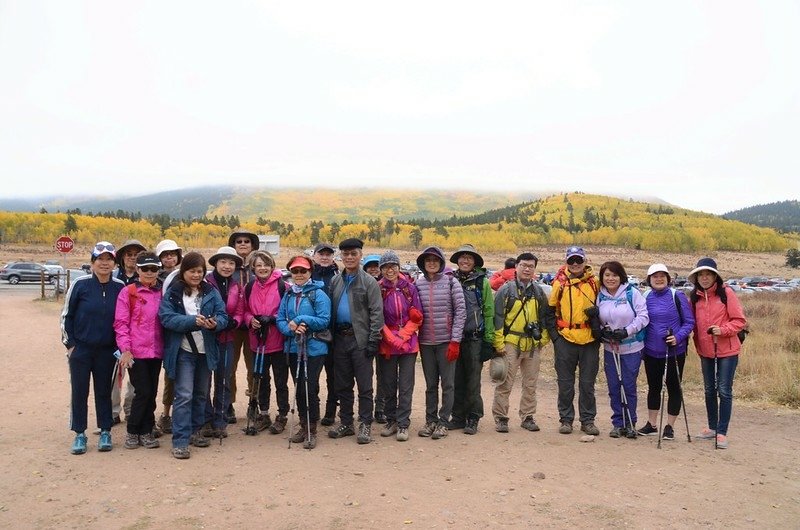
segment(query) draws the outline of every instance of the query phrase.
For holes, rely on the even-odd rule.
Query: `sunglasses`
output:
[[[159,268],[158,266],[152,265],[148,265],[144,266],[139,266],[140,270],[143,272],[151,273],[155,273],[158,272]]]
[[[306,268],[296,267],[289,270],[293,274],[305,274],[309,272],[311,272]]]
[[[570,265],[578,264],[582,264],[584,263],[584,259],[580,257],[576,256],[574,256],[567,259],[567,264]]]
[[[249,239],[239,239],[235,240],[236,245],[237,244],[247,244],[251,243],[251,240]]]
[[[115,248],[114,245],[110,244],[103,244],[99,243],[95,245],[95,250],[100,252],[107,251],[111,252],[115,252]]]

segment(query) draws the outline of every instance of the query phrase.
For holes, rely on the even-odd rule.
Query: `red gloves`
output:
[[[448,362],[453,362],[457,360],[459,356],[460,350],[460,342],[451,341],[448,346],[446,354],[446,358]]]
[[[416,324],[421,324],[423,320],[423,314],[415,307],[411,307],[409,310],[409,320]]]
[[[384,325],[382,329],[382,336],[385,341],[393,348],[398,350],[402,348],[405,343],[405,341],[395,335],[388,327],[389,326]]]

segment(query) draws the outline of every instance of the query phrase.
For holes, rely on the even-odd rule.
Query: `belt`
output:
[[[350,336],[354,335],[354,330],[352,326],[353,325],[346,325],[337,326],[334,333],[341,335]]]
[[[565,321],[559,319],[557,322],[557,327],[560,329],[586,329],[591,327],[589,323],[585,322],[577,324],[571,324]]]

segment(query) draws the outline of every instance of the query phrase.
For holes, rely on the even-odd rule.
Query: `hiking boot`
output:
[[[302,423],[298,426],[298,430],[292,435],[290,439],[290,443],[303,443],[308,436],[308,427],[306,423]]]
[[[371,425],[363,422],[359,423],[357,439],[357,443],[362,444],[367,444],[372,441],[371,434]]]
[[[593,422],[589,421],[582,424],[580,430],[586,434],[595,436],[599,435],[599,430]]]
[[[209,447],[211,443],[209,439],[204,436],[198,431],[198,432],[190,436],[190,444],[196,447],[201,448]]]
[[[418,432],[418,436],[423,437],[431,437],[437,425],[435,422],[427,422]]]
[[[634,424],[633,426],[632,424],[631,428],[626,429],[626,435],[625,433],[626,438],[631,439],[636,439],[637,437],[637,431]]]
[[[397,431],[396,438],[397,441],[402,441],[400,442],[408,441],[409,437],[408,428],[403,427],[399,427]]]
[[[251,421],[255,421],[259,414],[258,405],[255,400],[251,400],[247,408],[246,413],[246,418]]]
[[[114,416],[112,426],[115,425],[117,425],[121,423],[121,419],[120,416]]]
[[[285,416],[278,415],[275,420],[269,428],[269,432],[272,434],[278,434],[282,433],[285,429],[287,422],[287,417]]]
[[[352,424],[347,425],[341,424],[336,428],[328,431],[328,436],[335,439],[342,438],[348,436],[354,436],[355,432]]]
[[[136,434],[126,433],[126,438],[123,446],[127,449],[137,449],[140,445],[140,435]]]
[[[140,436],[139,439],[140,445],[148,449],[152,449],[160,447],[160,442],[153,438],[152,434],[148,433]]]
[[[568,422],[561,422],[558,432],[561,434],[570,434],[573,432],[573,428],[572,423]]]
[[[312,422],[309,426],[307,438],[303,446],[306,449],[310,450],[315,448],[317,443],[317,422]]]
[[[533,417],[529,415],[522,421],[521,426],[524,429],[528,430],[532,432],[536,432],[540,430],[540,427],[536,423]]]
[[[190,459],[190,451],[188,447],[174,447],[171,452],[173,457],[177,459]]]
[[[620,427],[613,427],[611,431],[609,433],[609,437],[612,438],[620,438],[620,437],[625,435],[624,431],[623,433],[624,428]]]
[[[663,429],[662,439],[665,440],[674,440],[674,430],[672,426],[668,424]]]
[[[727,449],[728,447],[728,442],[727,437],[726,435],[718,434],[716,437],[716,448],[719,449]]]
[[[214,429],[213,436],[213,438],[227,438],[228,436],[227,430],[225,426],[220,428]]]
[[[227,423],[229,424],[233,424],[237,423],[237,420],[235,410],[232,404],[230,404],[225,414],[225,418]]]
[[[696,440],[697,439],[709,440],[715,438],[715,433],[712,429],[704,428],[701,432],[695,435]]]
[[[644,436],[650,436],[657,435],[658,431],[649,421],[644,426],[637,431],[639,435]]]
[[[213,437],[214,430],[211,423],[207,421],[203,426],[200,431],[201,435],[208,438]]]
[[[382,411],[376,411],[374,416],[374,420],[376,423],[383,424],[387,423],[387,418],[386,414]]]
[[[112,441],[111,435],[110,431],[104,430],[100,432],[100,437],[98,441],[98,451],[103,452],[111,451],[113,446]]]
[[[447,422],[447,428],[451,430],[457,430],[464,429],[467,425],[467,421],[463,418],[452,416],[449,422]]]
[[[260,413],[256,418],[253,425],[257,433],[266,430],[272,425],[272,421],[268,413]]]
[[[331,416],[327,416],[323,417],[320,421],[321,426],[332,426],[335,422],[335,418],[332,414]]]
[[[435,429],[431,435],[431,439],[435,440],[443,438],[448,435],[448,430],[444,423],[441,422],[436,425]]]
[[[152,429],[151,433],[154,438],[160,438],[163,434],[160,428],[156,425]]]
[[[78,455],[86,453],[87,449],[87,438],[85,433],[78,433],[75,438],[71,447],[70,453],[74,455]]]
[[[509,433],[508,418],[497,418],[495,421],[495,428],[496,432],[501,433]]]
[[[479,418],[470,416],[466,421],[466,423],[463,429],[464,434],[473,435],[477,434],[478,430],[478,426]]]
[[[393,421],[388,421],[380,433],[381,437],[388,437],[394,435],[398,430],[397,423]]]
[[[172,420],[171,416],[162,413],[158,420],[157,425],[158,429],[164,434],[172,434]]]

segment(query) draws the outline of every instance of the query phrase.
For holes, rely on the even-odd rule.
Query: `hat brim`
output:
[[[717,276],[721,278],[720,274],[715,268],[708,266],[701,266],[692,270],[689,274],[687,278],[692,284],[696,284],[696,277],[699,272],[703,270],[708,270],[714,272]]]
[[[236,255],[235,256],[227,253],[220,253],[211,256],[208,260],[208,263],[212,266],[216,266],[216,262],[220,259],[226,258],[231,259],[235,262],[237,267],[241,267],[243,264],[243,260],[240,256]]]
[[[239,236],[246,236],[251,242],[252,250],[259,250],[260,243],[257,235],[253,233],[247,232],[233,232],[229,237],[228,246],[235,248],[235,239]]]
[[[464,254],[468,254],[472,256],[475,263],[475,267],[479,267],[482,268],[484,264],[483,258],[478,254],[474,252],[463,250],[465,251],[458,251],[451,255],[450,260],[451,263],[457,264],[459,257]]]

